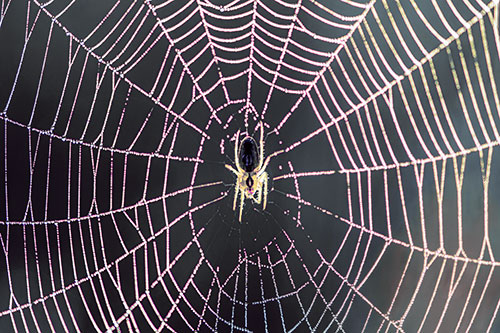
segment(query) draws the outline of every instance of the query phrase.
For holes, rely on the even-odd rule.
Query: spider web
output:
[[[18,331],[140,331],[155,330],[186,331],[496,331],[500,304],[498,258],[499,142],[499,1],[284,1],[80,1],[0,1],[0,91],[3,189],[1,193],[0,317],[3,327]],[[241,225],[232,209],[234,176],[223,167],[231,163],[237,129],[255,137],[261,123],[265,129],[265,156],[273,155],[269,164],[270,186],[267,211],[247,200]]]

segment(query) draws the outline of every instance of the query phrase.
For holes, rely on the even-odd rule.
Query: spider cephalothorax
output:
[[[236,169],[226,163],[225,167],[234,173],[237,177],[235,188],[235,195],[233,205],[233,210],[236,210],[236,206],[238,195],[240,193],[240,198],[239,221],[241,222],[242,212],[245,198],[252,199],[255,203],[260,204],[263,196],[263,209],[266,209],[267,198],[268,176],[265,170],[269,161],[268,157],[264,162],[263,131],[263,127],[261,124],[260,131],[260,135],[259,146],[252,137],[246,136],[239,145],[239,138],[240,132],[238,131],[236,135],[235,150],[234,152]]]

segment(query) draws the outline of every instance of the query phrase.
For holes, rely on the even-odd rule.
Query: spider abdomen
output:
[[[250,137],[246,137],[241,144],[240,148],[239,157],[241,166],[242,165],[246,172],[251,173],[257,166],[259,157],[258,156],[258,152],[257,145],[254,139]]]

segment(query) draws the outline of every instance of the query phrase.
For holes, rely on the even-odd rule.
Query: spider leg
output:
[[[263,205],[263,210],[267,209],[266,208],[267,201],[268,187],[268,176],[266,172],[263,172],[261,178],[262,176],[263,190],[263,194],[264,198]],[[261,190],[262,192],[262,187]]]
[[[240,188],[239,182],[238,181],[235,187],[235,194],[233,204],[233,211],[237,210],[236,209],[236,206],[238,195]]]
[[[262,121],[260,124],[260,138],[259,143],[260,147],[259,162],[257,169],[257,170],[261,170],[263,164],[264,158],[264,148],[263,133],[263,129],[264,127]]]
[[[231,166],[227,164],[225,164],[225,167],[232,172],[237,175],[239,174],[237,170],[236,170]]]
[[[238,130],[236,134],[235,147],[234,145],[235,161],[236,169],[241,170],[241,168],[239,162],[238,150],[239,148],[239,142],[240,130]]]
[[[239,222],[241,223],[242,210],[243,210],[245,196],[245,192],[243,190],[239,191],[241,192],[240,207],[239,216]]]
[[[273,153],[267,156],[267,157],[264,162],[262,166],[259,170],[257,174],[258,174],[258,176],[262,175],[267,167],[271,158],[280,154],[284,152],[286,150],[282,149],[277,151],[276,151]]]

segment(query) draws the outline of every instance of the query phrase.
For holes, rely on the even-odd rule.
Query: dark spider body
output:
[[[248,137],[241,143],[239,156],[240,162],[246,172],[251,173],[256,168],[259,159],[257,145],[254,139],[250,137]]]
[[[248,174],[246,181],[246,185],[251,191],[253,186],[254,181],[250,175],[250,173],[256,169],[259,158],[258,153],[257,145],[254,139],[250,137],[248,137],[241,143],[239,156],[240,162],[244,169]]]

